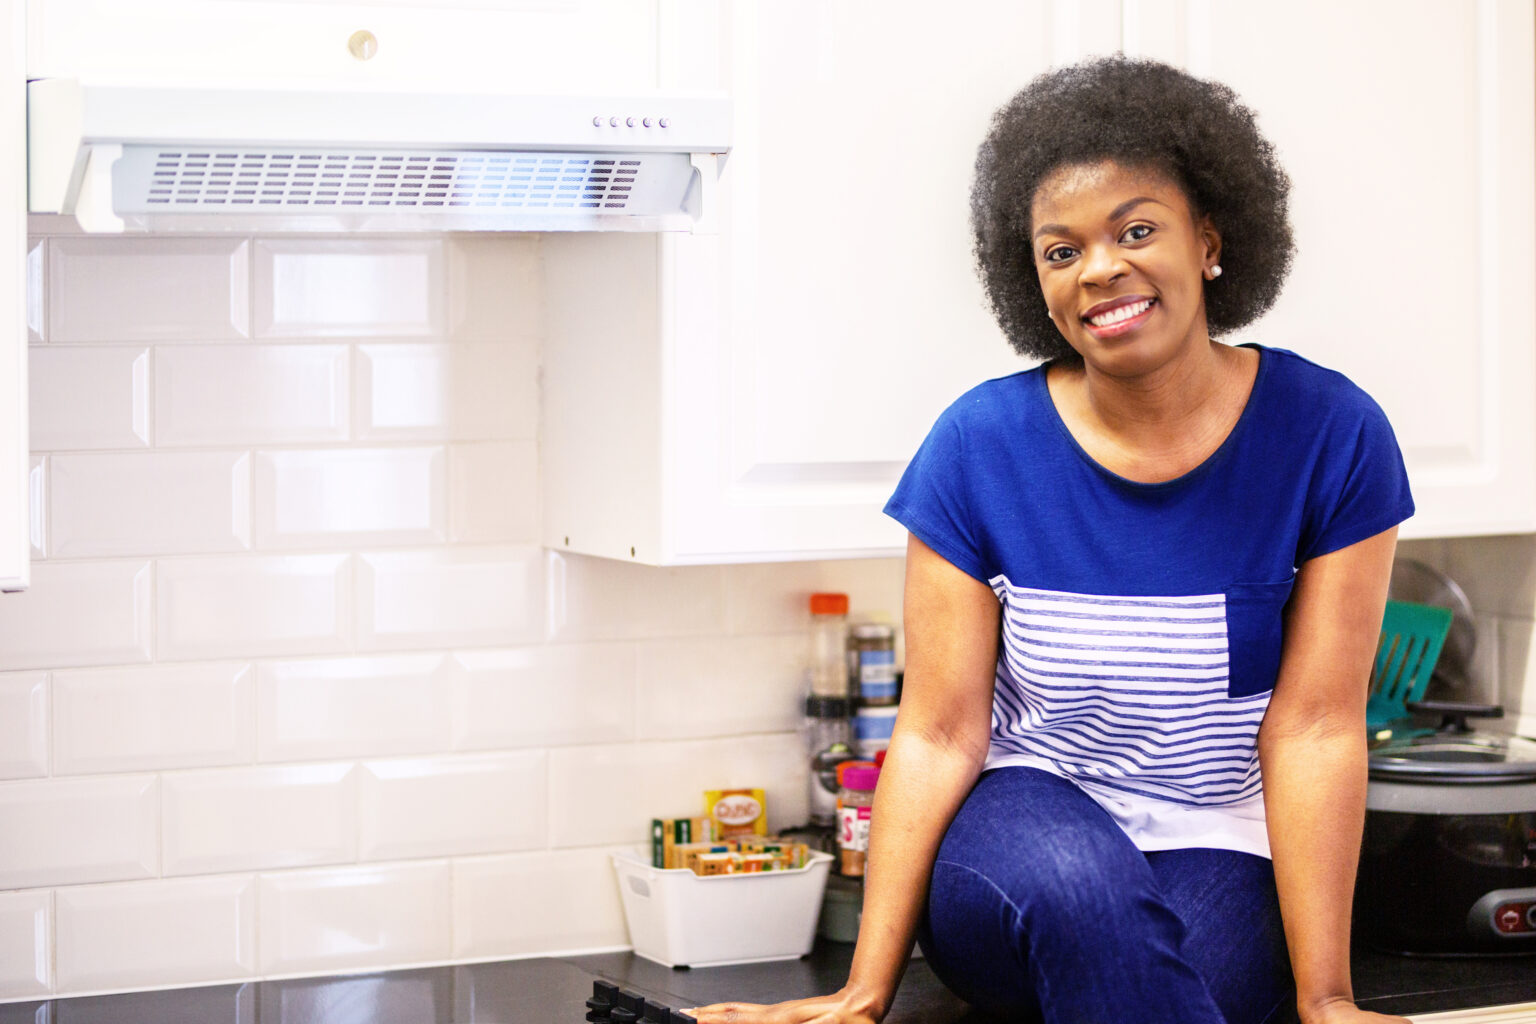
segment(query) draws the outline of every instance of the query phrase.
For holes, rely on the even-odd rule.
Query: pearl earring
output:
[[[1212,265],[1208,270],[1209,279],[1213,280],[1222,274],[1222,269],[1220,265]]]

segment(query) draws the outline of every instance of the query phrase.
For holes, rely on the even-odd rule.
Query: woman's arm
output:
[[[1308,562],[1300,568],[1287,614],[1285,643],[1277,683],[1258,736],[1269,837],[1284,926],[1297,987],[1298,1010],[1303,1023],[1408,1021],[1355,1009],[1350,976],[1350,913],[1362,834],[1367,777],[1365,712],[1368,680],[1380,632],[1397,532],[1395,528]]]
[[[795,1024],[807,1021],[829,1024],[878,1021],[887,1013],[909,958],[941,837],[980,773],[989,744],[993,679],[996,665],[1000,607],[992,589],[953,566],[913,536],[908,547],[904,604],[907,660],[901,706],[873,805],[862,921],[847,986],[835,995],[768,1006],[726,1003],[689,1011],[703,1024]]]

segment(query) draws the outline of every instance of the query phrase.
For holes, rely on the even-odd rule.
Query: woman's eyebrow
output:
[[[1106,221],[1112,222],[1120,218],[1140,204],[1150,202],[1166,205],[1153,197],[1147,196],[1140,196],[1128,200],[1115,207],[1107,216]],[[1034,233],[1035,239],[1044,234],[1064,234],[1070,231],[1065,225],[1051,223],[1042,225]]]

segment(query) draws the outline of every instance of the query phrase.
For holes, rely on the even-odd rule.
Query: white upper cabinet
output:
[[[568,92],[582,95],[655,87],[657,2],[601,0],[379,0],[369,3],[334,3],[323,0],[28,0],[27,58],[30,77],[224,81],[278,79],[438,90],[475,89],[502,92]]]
[[[1291,349],[1347,374],[1376,398],[1390,417],[1405,455],[1419,512],[1401,530],[1405,538],[1524,532],[1536,529],[1536,173],[1532,6],[1510,0],[1403,0],[1389,4],[1314,0],[1274,4],[1141,0],[1123,29],[1128,50],[1182,64],[1197,74],[1227,82],[1253,107],[1293,181],[1292,210],[1299,256],[1277,307],[1242,338]]]
[[[0,0],[0,138],[12,140],[12,144],[0,146],[0,591],[24,590],[30,582],[28,397],[27,380],[28,330],[27,301],[26,170],[25,147],[19,144],[25,137],[25,81],[23,37],[23,0]]]
[[[1393,4],[1390,26],[1372,2],[1213,3],[1208,0],[1002,2],[945,7],[802,0],[728,4],[715,20],[661,22],[662,54],[719,49],[719,62],[664,63],[659,74],[719,75],[695,87],[725,87],[734,99],[735,145],[722,181],[718,234],[641,239],[546,239],[552,329],[546,354],[544,451],[547,542],[554,547],[666,564],[896,554],[905,534],[879,510],[937,413],[972,384],[1026,365],[1008,350],[990,316],[971,261],[967,202],[972,160],[991,113],[1044,67],[1118,49],[1166,60],[1229,83],[1254,110],[1294,181],[1292,212],[1300,254],[1277,308],[1235,340],[1290,348],[1349,375],[1383,404],[1404,448],[1419,510],[1404,537],[1536,530],[1536,209],[1533,25],[1529,3],[1416,1]]]

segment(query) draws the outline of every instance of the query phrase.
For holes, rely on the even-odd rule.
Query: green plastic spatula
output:
[[[1449,608],[1389,600],[1386,605],[1383,623],[1370,681],[1367,711],[1367,729],[1373,733],[1408,715],[1405,703],[1421,699],[1437,661],[1452,621],[1453,613]]]

